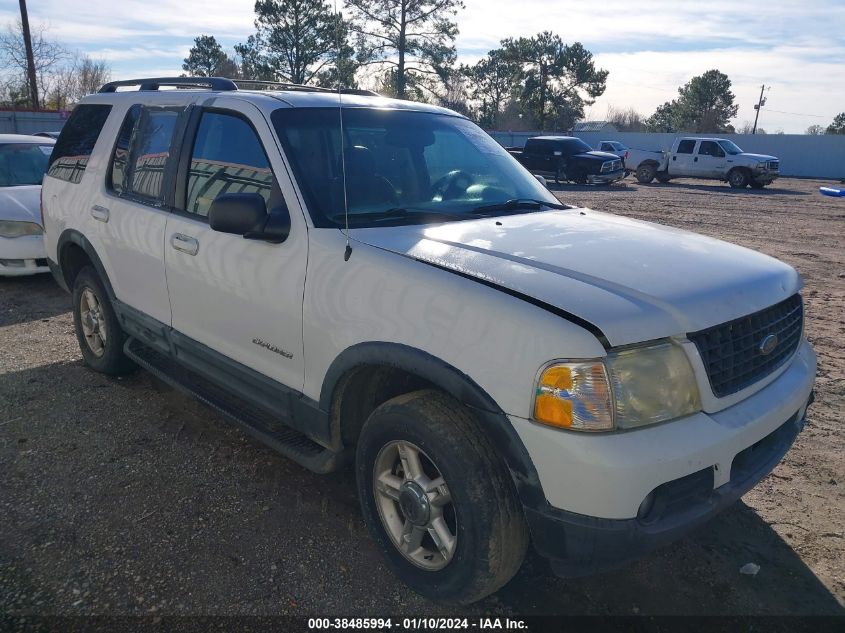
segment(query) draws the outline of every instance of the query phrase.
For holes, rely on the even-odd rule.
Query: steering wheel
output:
[[[440,196],[442,200],[447,200],[454,199],[465,193],[469,187],[473,184],[473,180],[469,173],[462,170],[454,170],[449,172],[434,183],[432,187],[434,196]]]

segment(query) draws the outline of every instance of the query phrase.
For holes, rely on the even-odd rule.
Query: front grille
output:
[[[803,326],[803,306],[801,296],[797,294],[779,303],[755,313],[711,328],[688,334],[688,338],[695,344],[703,361],[713,393],[718,397],[723,397],[737,392],[769,375],[789,359],[798,346]],[[765,355],[761,350],[761,344],[770,335],[776,335],[777,341]]]
[[[620,158],[619,160],[607,161],[602,164],[601,171],[603,173],[607,173],[616,171],[622,169],[622,162]]]
[[[779,169],[779,161],[769,161],[767,164],[767,169],[771,171],[778,171]]]

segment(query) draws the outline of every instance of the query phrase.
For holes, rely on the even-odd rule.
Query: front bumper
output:
[[[37,235],[12,238],[0,237],[0,276],[21,276],[49,272],[45,249],[42,236]]]
[[[779,172],[775,172],[766,170],[761,171],[759,170],[755,170],[752,175],[753,180],[757,181],[762,183],[769,184],[779,177]]]
[[[624,168],[613,172],[598,174],[591,174],[586,177],[589,184],[609,184],[624,179],[626,172]]]
[[[792,360],[772,382],[748,398],[718,412],[694,414],[686,418],[628,432],[593,434],[557,431],[519,418],[510,417],[535,465],[547,504],[525,508],[537,551],[551,560],[561,574],[574,575],[613,567],[686,534],[744,494],[773,469],[791,445],[801,426],[811,397],[817,362],[811,346],[803,340]],[[650,494],[654,502],[652,511],[646,511]]]

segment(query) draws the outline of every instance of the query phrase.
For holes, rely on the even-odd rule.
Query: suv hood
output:
[[[752,160],[763,161],[777,161],[778,158],[770,155],[766,155],[751,153],[743,152],[739,155]]]
[[[582,152],[574,155],[574,157],[592,160],[599,160],[603,161],[612,160],[616,160],[620,157],[612,153],[595,150]]]
[[[0,188],[0,220],[7,220],[33,222],[41,225],[40,212],[40,197],[41,185],[23,185],[17,186]]]
[[[585,209],[531,213],[442,224],[352,229],[349,236],[363,243],[431,264],[525,295],[581,318],[599,328],[612,347],[698,331],[762,309],[795,294],[802,284],[794,268],[760,253],[697,234]]]

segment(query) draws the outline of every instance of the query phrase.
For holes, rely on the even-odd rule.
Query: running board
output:
[[[134,338],[129,338],[124,345],[124,353],[135,362],[153,375],[177,389],[188,394],[226,416],[249,434],[285,456],[316,473],[328,473],[336,470],[345,463],[345,455],[327,449],[313,441],[300,432],[289,427],[283,421],[224,389],[195,372],[179,364],[167,356]]]

